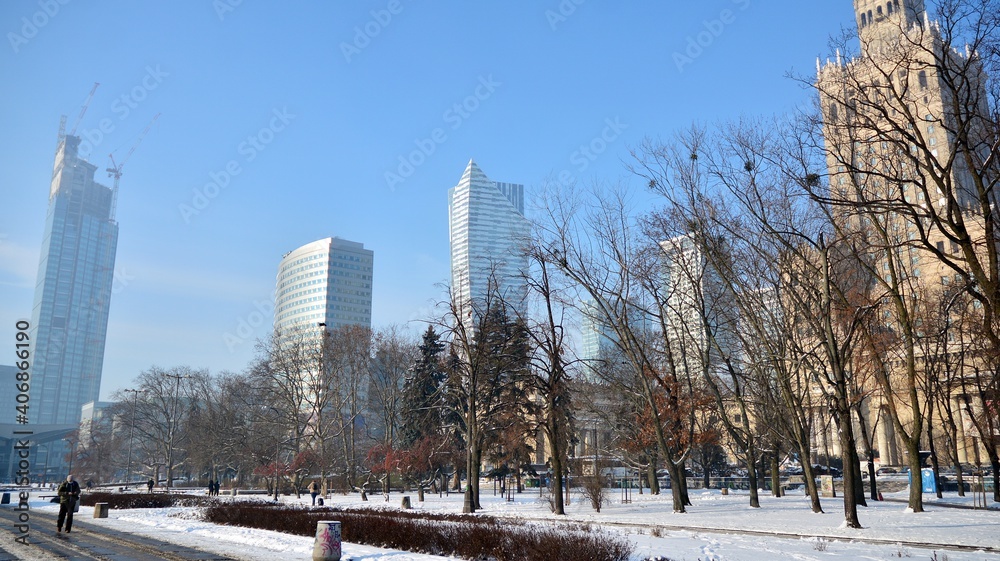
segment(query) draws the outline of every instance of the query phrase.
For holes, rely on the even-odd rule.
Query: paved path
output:
[[[159,560],[180,561],[231,561],[231,558],[163,541],[130,534],[95,525],[80,516],[75,517],[71,533],[56,533],[56,516],[35,510],[30,511],[29,546],[13,541],[20,535],[15,528],[18,511],[5,504],[0,510],[0,561],[15,560],[43,560],[60,559],[116,561],[155,561]]]

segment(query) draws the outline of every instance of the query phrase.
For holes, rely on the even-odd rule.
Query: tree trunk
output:
[[[932,415],[927,414],[927,435],[929,446],[930,456],[935,483],[936,493],[936,497],[939,499],[943,498],[940,475],[940,467],[938,458],[936,453],[936,449],[934,441],[933,426],[931,419]],[[957,472],[957,478],[959,490],[959,496],[964,496],[962,477],[962,473],[959,469]]]
[[[684,505],[687,506],[691,506],[692,504],[690,500],[687,483],[687,478],[683,463],[678,468],[680,487],[679,491]]]
[[[876,472],[874,464],[874,455],[872,439],[867,426],[867,422],[861,410],[861,401],[859,401],[855,409],[857,420],[858,418],[859,427],[862,437],[862,442],[867,461],[871,495],[871,500],[878,501],[878,494],[876,480]]]
[[[660,495],[659,486],[656,474],[656,467],[654,463],[650,463],[648,468],[646,472],[648,485],[649,485],[651,495]]]
[[[551,458],[551,464],[553,475],[552,489],[553,513],[560,515],[565,515],[563,492],[563,480],[562,476],[564,471],[562,460],[559,453],[555,453]]]
[[[750,500],[750,504],[751,508],[760,508],[758,475],[756,451],[755,446],[751,443],[748,448],[746,458],[748,469]]]
[[[868,507],[865,495],[859,455],[858,454],[856,449],[852,451],[852,461],[850,467],[854,474],[854,484],[853,491],[858,505]],[[847,492],[847,488],[845,483],[845,492]]]
[[[1000,454],[997,453],[996,447],[988,448],[988,451],[993,471],[994,492],[993,501],[1000,503]]]
[[[775,444],[773,453],[771,456],[771,476],[772,496],[777,497],[782,497],[779,468],[780,470],[780,461],[779,456],[780,452],[776,442]]]
[[[919,451],[919,443],[910,438],[902,439],[908,454],[908,463],[911,473],[911,483],[910,485],[908,507],[915,513],[924,512],[922,500],[921,469]]]
[[[840,434],[840,438],[842,451],[842,461],[845,468],[843,471],[844,475],[844,498],[845,520],[847,527],[859,529],[862,528],[858,517],[857,506],[857,495],[853,491],[855,488],[856,469],[850,469],[851,462],[857,463],[855,460],[856,456],[856,452],[852,453],[856,445],[853,435],[853,429],[841,427]]]

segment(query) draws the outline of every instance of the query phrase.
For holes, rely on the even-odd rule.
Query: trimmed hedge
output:
[[[484,516],[453,515],[384,510],[342,510],[330,507],[314,508],[280,505],[258,501],[213,503],[204,510],[204,519],[209,522],[277,531],[309,537],[315,536],[317,523],[322,520],[341,521],[343,541],[436,555],[455,556],[477,561],[628,561],[633,551],[633,545],[621,536],[602,531],[593,531],[587,526],[552,526]]]
[[[93,492],[81,494],[81,506],[94,506],[97,502],[108,503],[110,509],[131,509],[177,507],[193,507],[204,506],[217,503],[216,499],[206,496],[159,493],[136,493]]]

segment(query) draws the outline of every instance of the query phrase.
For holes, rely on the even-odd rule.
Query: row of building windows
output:
[[[876,17],[879,19],[887,15],[891,15],[895,12],[899,11],[899,0],[893,0],[886,3],[885,12],[881,5],[877,6],[875,12],[871,10],[861,13],[861,27],[866,27],[876,21]]]

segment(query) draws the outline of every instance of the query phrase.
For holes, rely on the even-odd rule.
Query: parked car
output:
[[[888,467],[881,467],[876,470],[876,475],[894,475],[900,472],[894,468]]]
[[[812,465],[814,475],[818,476],[823,475],[831,475],[834,477],[842,477],[842,471],[838,468],[832,466],[828,468],[824,465]]]

